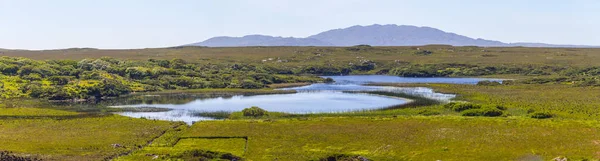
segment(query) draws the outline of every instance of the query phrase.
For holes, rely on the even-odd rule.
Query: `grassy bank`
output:
[[[525,84],[511,85],[489,86],[465,85],[435,84],[377,84],[379,85],[405,87],[420,86],[432,88],[438,92],[445,93],[450,93],[459,94],[455,100],[467,101],[476,103],[501,105],[507,108],[511,115],[518,116],[525,116],[533,111],[544,112],[549,112],[554,114],[559,118],[582,119],[595,119],[600,116],[600,112],[597,108],[600,104],[600,92],[598,87],[574,87],[569,85],[553,84]]]

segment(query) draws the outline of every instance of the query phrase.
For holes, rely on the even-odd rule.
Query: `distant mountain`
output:
[[[296,38],[290,37],[286,38],[282,37],[277,37],[261,35],[249,35],[242,37],[217,37],[211,38],[205,41],[188,45],[189,46],[198,46],[221,47],[249,46],[334,46],[334,44],[329,43],[321,41],[317,39],[309,38]]]
[[[442,44],[458,46],[501,46],[505,44],[501,42],[479,39],[473,39],[468,37],[442,31],[434,28],[426,27],[387,25],[373,25],[369,26],[354,26],[343,29],[337,29],[324,32],[308,37],[332,43],[338,46],[351,46],[361,44],[366,44],[374,46],[416,46],[434,44]]]
[[[514,46],[533,47],[595,47],[593,46],[571,45],[558,45],[539,43],[506,43],[498,41],[471,38],[466,36],[456,34],[429,27],[422,27],[403,25],[375,25],[366,26],[354,26],[346,28],[330,30],[305,38],[281,37],[277,37],[262,35],[250,35],[242,37],[214,37],[202,42],[186,45],[187,46],[229,47],[244,46],[351,46],[365,44],[375,46],[418,46],[434,44],[441,44],[457,46],[473,46],[496,47]]]

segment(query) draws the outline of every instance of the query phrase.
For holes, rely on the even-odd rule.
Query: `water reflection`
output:
[[[183,121],[190,123],[194,121],[210,119],[205,117],[191,116],[195,112],[238,111],[251,106],[258,106],[269,111],[293,113],[312,113],[335,112],[343,112],[370,109],[378,109],[407,103],[407,99],[386,97],[356,93],[345,93],[342,91],[375,91],[398,92],[422,96],[442,101],[448,101],[456,96],[452,94],[435,93],[432,89],[421,87],[397,87],[375,86],[365,86],[366,83],[440,83],[463,84],[475,84],[479,81],[483,80],[502,81],[495,79],[467,78],[406,78],[391,76],[330,76],[337,82],[329,84],[314,84],[307,86],[282,89],[280,90],[295,90],[299,93],[289,94],[281,94],[246,96],[239,95],[233,96],[222,96],[190,95],[172,95],[156,97],[156,96],[139,97],[133,100],[118,101],[114,102],[113,107],[151,107],[172,109],[171,111],[163,112],[127,112],[117,113],[125,116],[164,120]]]

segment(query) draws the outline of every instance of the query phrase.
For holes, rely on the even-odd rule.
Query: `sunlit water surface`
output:
[[[344,112],[364,110],[379,109],[404,104],[410,101],[405,99],[357,93],[345,93],[342,91],[377,91],[398,92],[422,96],[443,101],[447,101],[456,95],[437,93],[430,88],[418,87],[396,87],[374,86],[366,86],[363,84],[372,83],[439,83],[462,84],[475,84],[481,80],[502,81],[497,79],[469,78],[411,78],[390,76],[372,75],[365,76],[328,76],[336,81],[336,83],[323,84],[324,83],[292,88],[285,88],[279,90],[295,90],[299,93],[289,94],[279,94],[247,96],[239,95],[231,97],[199,98],[183,102],[179,101],[170,103],[164,99],[160,101],[149,101],[152,103],[147,103],[129,104],[125,103],[112,107],[151,107],[171,109],[171,111],[161,112],[122,112],[117,114],[131,117],[164,120],[179,121],[190,123],[201,120],[209,120],[213,118],[194,116],[193,114],[198,112],[237,111],[253,106],[257,106],[269,111],[292,113],[313,113]]]

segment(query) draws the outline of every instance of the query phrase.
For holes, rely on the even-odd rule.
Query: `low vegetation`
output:
[[[189,151],[184,151],[182,154],[173,156],[172,155],[166,156],[159,159],[173,159],[180,160],[178,159],[185,160],[198,160],[202,161],[206,160],[217,161],[242,161],[243,159],[230,153],[226,153],[216,152],[201,150],[187,150]]]
[[[554,115],[548,112],[534,112],[530,114],[530,116],[531,118],[542,119],[552,118]]]
[[[244,157],[250,160],[316,160],[332,154],[346,154],[352,156],[360,156],[374,160],[460,160],[466,158],[474,160],[515,160],[532,155],[547,160],[560,156],[566,156],[570,159],[575,159],[595,158],[597,149],[596,141],[600,130],[594,121],[542,120],[523,118],[498,118],[453,116],[435,117],[413,116],[415,117],[375,117],[309,118],[305,120],[297,119],[281,119],[268,121],[242,120],[198,122],[181,135],[185,136],[249,136],[248,150]],[[229,146],[225,144],[207,142],[203,145],[212,147],[204,150],[215,150],[221,146]]]
[[[362,156],[356,155],[351,155],[339,154],[335,154],[333,155],[322,158],[321,158],[317,161],[372,161],[367,158]]]
[[[250,117],[258,117],[267,116],[268,114],[269,113],[265,110],[255,106],[248,108],[246,108],[242,110],[243,116]]]
[[[600,57],[593,54],[598,49],[546,49],[524,48],[488,48],[470,47],[428,46],[416,48],[410,47],[371,47],[358,46],[349,48],[321,47],[276,47],[254,48],[206,48],[188,47],[163,49],[121,50],[73,49],[44,51],[3,51],[4,57],[0,57],[0,98],[44,98],[54,100],[64,100],[114,97],[135,92],[217,88],[258,89],[281,83],[297,83],[332,82],[314,75],[383,74],[410,77],[447,77],[470,76],[503,75],[509,74],[522,75],[531,77],[518,82],[528,84],[571,84],[575,86],[599,86],[600,64],[594,62],[600,62]],[[482,82],[482,85],[498,85],[492,82]],[[480,55],[498,55],[492,58],[484,57]],[[51,54],[53,59],[47,59]]]
[[[0,160],[3,161],[41,161],[41,159],[34,158],[30,157],[19,156],[15,155],[10,152],[4,151],[0,151]]]
[[[32,117],[7,118],[0,118],[0,150],[14,152],[10,155],[23,156],[20,154],[27,154],[33,158],[45,160],[101,160],[122,154],[145,145],[154,138],[159,136],[168,129],[180,124],[163,121],[157,121],[137,119],[120,116],[82,117],[61,117],[73,115],[73,112],[59,112],[55,110],[38,109],[0,108],[0,113],[5,116],[9,112],[16,112],[10,115],[26,116]]]
[[[287,160],[519,160],[566,158],[570,160],[589,160],[598,158],[600,102],[599,84],[600,66],[600,49],[501,48],[457,47],[438,45],[419,47],[376,47],[362,45],[351,47],[258,47],[224,48],[183,47],[158,49],[120,50],[75,49],[36,51],[3,51],[0,63],[0,160],[7,158],[31,160]],[[385,92],[361,92],[363,93],[410,99],[408,104],[382,109],[334,113],[292,114],[266,111],[258,107],[252,107],[236,112],[197,112],[193,115],[225,119],[216,121],[202,121],[186,127],[183,123],[130,118],[109,114],[119,110],[105,108],[100,105],[83,108],[75,105],[56,108],[38,100],[66,100],[77,101],[99,99],[129,95],[133,102],[151,103],[177,98],[179,103],[185,103],[198,97],[288,93],[296,92],[272,89],[299,86],[317,82],[332,83],[333,79],[322,79],[318,75],[344,75],[349,74],[380,74],[413,77],[477,77],[508,78],[502,82],[484,81],[472,85],[428,84],[377,84],[379,85],[409,87],[429,87],[439,92],[457,94],[457,98],[448,103],[413,95]],[[152,95],[168,95],[153,99]]]

